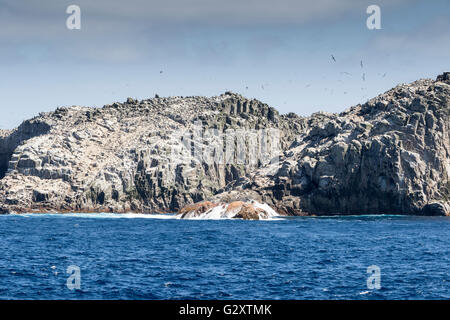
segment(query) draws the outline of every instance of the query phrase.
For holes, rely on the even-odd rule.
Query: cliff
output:
[[[188,205],[207,200],[219,203],[229,203],[233,201],[256,201],[269,205],[281,214],[296,215],[319,214],[401,214],[450,215],[450,187],[449,112],[450,84],[449,73],[445,73],[435,80],[421,80],[397,87],[361,105],[355,106],[339,114],[317,113],[305,118],[293,114],[281,115],[273,108],[259,101],[228,92],[218,97],[182,97],[156,98],[139,101],[129,98],[126,102],[107,105],[102,108],[72,107],[41,114],[11,131],[2,131],[0,135],[0,212],[58,211],[97,212],[175,212]]]

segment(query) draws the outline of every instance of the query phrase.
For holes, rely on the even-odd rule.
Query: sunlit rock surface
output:
[[[176,212],[192,204],[207,201],[226,204],[237,201],[264,203],[283,215],[338,214],[395,214],[450,215],[450,185],[449,112],[450,82],[448,73],[443,73],[436,81],[428,79],[400,85],[360,105],[354,106],[339,114],[316,113],[306,118],[293,114],[281,115],[273,108],[261,102],[228,92],[216,97],[181,97],[157,98],[138,101],[130,98],[126,102],[107,105],[102,108],[75,107],[59,108],[54,112],[42,113],[13,130],[0,132],[0,212]],[[239,162],[235,153],[227,162],[206,162],[195,157],[186,162],[178,156],[185,134],[195,132],[199,123],[204,130],[215,130],[220,134],[232,132],[238,137],[243,137],[245,147],[242,153],[251,155],[255,152],[248,146],[251,138],[262,144],[272,144],[257,135],[242,136],[241,132],[256,132],[273,129],[278,131],[279,161]],[[196,147],[207,148],[215,145],[214,139],[204,138],[194,143]]]

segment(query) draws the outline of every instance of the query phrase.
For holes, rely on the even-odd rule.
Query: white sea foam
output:
[[[189,213],[182,219],[201,220],[215,220],[226,219],[230,219],[237,213],[231,211],[227,212],[226,209],[227,206],[223,205],[219,206],[217,206],[212,208],[205,212],[197,215],[193,213]],[[177,217],[181,220],[181,215]]]
[[[370,293],[370,291],[363,291],[359,293],[361,295],[365,295]]]
[[[280,216],[279,214],[268,205],[264,203],[265,204],[262,204],[256,201],[253,201],[252,204],[256,207],[262,209],[268,213],[269,217],[276,217]]]
[[[87,218],[102,219],[164,219],[175,219],[177,218],[175,214],[149,214],[127,213],[118,214],[116,213],[28,213],[26,214],[19,214],[16,216],[25,217],[47,217],[51,216],[66,217]]]
[[[171,214],[151,214],[129,213],[120,213],[122,214],[114,213],[27,213],[23,214],[11,214],[13,215],[26,218],[35,217],[68,217],[102,219],[165,219],[163,220],[172,219],[181,219],[181,215]],[[203,213],[197,215],[193,213],[189,213],[182,219],[199,220],[218,220],[235,219],[234,216],[239,212],[241,208],[237,207],[231,210],[227,210],[228,205],[220,205],[215,207],[214,207]],[[263,204],[253,200],[251,203],[254,207],[259,208],[265,211],[268,217],[261,217],[261,220],[280,220],[281,216],[267,204]]]

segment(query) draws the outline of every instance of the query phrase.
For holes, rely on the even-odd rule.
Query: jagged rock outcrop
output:
[[[283,213],[295,215],[312,214],[395,214],[450,215],[450,158],[449,139],[450,87],[449,72],[438,77],[437,81],[422,80],[406,85],[401,85],[361,105],[355,106],[340,114],[317,113],[307,120],[306,130],[300,134],[292,146],[284,154],[282,161],[276,165],[270,165],[259,169],[254,173],[228,186],[228,192],[217,195],[212,199],[224,201],[234,201],[243,198],[252,198],[269,204]]]
[[[157,98],[139,101],[129,98],[126,102],[107,105],[100,109],[81,107],[59,108],[54,112],[44,113],[31,120],[27,121],[14,131],[4,133],[0,138],[0,154],[2,155],[4,178],[0,180],[0,204],[2,212],[51,211],[64,212],[68,211],[87,212],[95,211],[122,212],[173,212],[186,205],[207,199],[224,189],[230,182],[238,180],[264,164],[263,158],[251,164],[248,158],[239,159],[239,150],[232,152],[228,161],[213,161],[204,158],[208,152],[217,157],[218,150],[214,150],[215,140],[225,135],[232,138],[232,144],[242,137],[245,148],[247,135],[274,128],[280,131],[280,148],[287,148],[301,130],[302,118],[289,119],[267,105],[256,100],[250,100],[236,94],[227,93],[217,97],[181,97]],[[265,136],[252,136],[270,145],[270,130]],[[195,142],[195,149],[202,149],[198,156],[191,146]]]
[[[292,114],[282,115],[266,104],[229,92],[217,97],[183,97],[157,98],[139,101],[129,98],[125,103],[115,103],[98,109],[83,107],[60,108],[25,122],[14,131],[0,131],[0,212],[47,211],[172,212],[194,203],[210,200],[215,203],[229,203],[233,201],[256,201],[267,204],[280,213],[295,215],[318,214],[373,214],[387,213],[441,215],[450,214],[450,190],[449,109],[450,85],[449,74],[445,73],[435,80],[420,80],[407,85],[401,85],[363,104],[351,108],[340,114],[318,113],[306,118]],[[234,147],[231,151],[222,144],[225,140]],[[279,161],[275,161],[278,151],[282,152]]]

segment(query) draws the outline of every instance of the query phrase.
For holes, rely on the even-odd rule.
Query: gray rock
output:
[[[449,109],[450,87],[447,72],[435,80],[422,80],[398,86],[364,104],[355,106],[339,114],[317,113],[305,118],[292,114],[282,115],[264,103],[231,92],[215,97],[179,97],[157,98],[140,101],[129,98],[125,104],[113,103],[100,109],[81,107],[58,108],[55,112],[45,113],[25,122],[13,131],[0,131],[0,212],[51,211],[174,212],[187,205],[208,200],[218,203],[253,200],[266,203],[282,214],[300,215],[315,214],[394,214],[450,215],[450,181]],[[267,154],[265,159],[251,160],[251,156],[261,152],[250,147],[250,140],[266,148],[277,140],[267,141],[253,133],[268,129],[278,130],[281,155]],[[231,134],[244,142],[242,150],[233,152],[227,161],[217,161],[221,154],[220,143]],[[191,140],[200,123],[202,130],[200,141]],[[202,159],[195,157],[198,147],[204,151]]]

